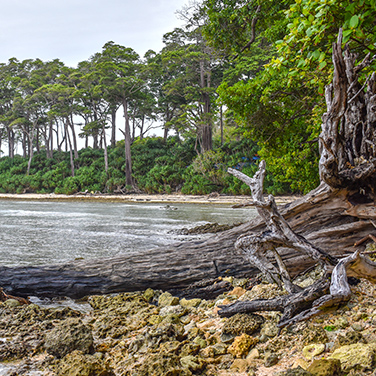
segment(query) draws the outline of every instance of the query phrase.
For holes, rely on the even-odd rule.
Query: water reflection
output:
[[[0,264],[6,266],[48,264],[61,262],[78,258],[92,258],[112,256],[165,245],[187,238],[187,236],[169,234],[169,230],[175,230],[184,227],[192,227],[209,222],[217,222],[221,224],[229,224],[246,221],[255,216],[255,210],[251,208],[233,209],[229,206],[217,205],[181,204],[173,204],[173,208],[169,208],[165,205],[148,203],[114,203],[92,202],[72,202],[0,201]]]

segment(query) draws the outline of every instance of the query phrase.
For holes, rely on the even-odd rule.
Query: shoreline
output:
[[[50,193],[52,194],[38,194],[32,193],[16,194],[0,193],[0,200],[39,201],[95,201],[99,202],[150,203],[170,203],[209,204],[234,205],[248,204],[252,202],[252,197],[245,195],[241,196],[219,195],[221,194],[197,195],[169,194],[127,194],[123,195],[107,194],[81,194],[67,195]],[[299,198],[299,196],[276,196],[275,198],[277,205],[283,205],[291,202]]]

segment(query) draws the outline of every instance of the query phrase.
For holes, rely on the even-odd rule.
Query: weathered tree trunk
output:
[[[376,72],[372,73],[365,81],[363,85],[358,81],[360,72],[366,67],[370,65],[375,58],[371,59],[369,53],[361,63],[355,66],[357,55],[350,52],[347,45],[342,52],[342,29],[337,42],[333,44],[333,62],[334,66],[333,81],[326,89],[326,95],[327,111],[323,117],[322,132],[320,136],[320,179],[333,188],[356,189],[362,197],[357,199],[367,200],[373,203],[376,183]]]
[[[229,316],[239,312],[250,312],[266,310],[278,310],[284,313],[278,326],[283,327],[314,316],[348,301],[352,293],[347,280],[348,275],[364,278],[376,283],[376,264],[360,254],[358,249],[345,258],[346,252],[341,248],[342,242],[338,241],[337,245],[342,260],[336,260],[324,251],[328,246],[318,247],[294,231],[277,209],[271,195],[266,202],[262,196],[263,177],[265,166],[261,163],[260,168],[253,179],[235,170],[228,171],[250,186],[255,206],[266,225],[266,231],[256,235],[246,234],[237,240],[236,247],[245,253],[253,264],[257,266],[269,280],[285,287],[289,295],[275,299],[235,303],[229,306],[222,306],[219,315]],[[320,171],[321,187],[329,193],[330,204],[336,209],[348,205],[348,209],[343,211],[346,216],[353,217],[349,222],[333,227],[339,218],[333,219],[330,228],[322,226],[327,239],[331,233],[338,235],[341,231],[350,229],[358,235],[357,227],[372,224],[370,232],[375,230],[376,224],[371,220],[375,218],[376,149],[376,73],[370,75],[363,86],[358,81],[358,73],[372,62],[367,55],[360,65],[355,66],[356,55],[350,53],[347,45],[342,53],[342,30],[337,42],[333,44],[333,62],[334,66],[333,83],[326,88],[327,111],[323,117],[322,132],[320,136]],[[288,270],[278,250],[285,246],[297,250],[320,262],[323,267],[324,274],[321,279],[302,291],[292,283]],[[315,206],[320,220],[325,204],[321,199]],[[374,241],[376,237],[369,235],[353,244],[356,249],[368,239]],[[268,251],[274,254],[278,268],[264,257]],[[334,266],[330,283],[327,274],[328,266]],[[307,217],[307,224],[312,225],[312,217]]]

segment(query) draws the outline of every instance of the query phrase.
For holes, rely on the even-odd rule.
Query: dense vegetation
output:
[[[255,153],[257,146],[248,140],[225,143],[214,151],[197,156],[194,148],[195,140],[191,138],[183,141],[171,136],[165,141],[161,138],[147,138],[135,140],[132,145],[132,150],[135,182],[138,190],[150,193],[169,193],[179,191],[186,194],[206,194],[215,191],[231,194],[249,194],[249,188],[244,184],[226,173],[227,167],[240,168],[251,173],[256,169]],[[135,187],[127,186],[124,171],[125,160],[124,153],[124,141],[119,141],[116,146],[108,148],[108,158],[109,164],[107,174],[104,168],[104,149],[85,148],[78,151],[78,157],[75,161],[75,176],[71,175],[70,157],[69,152],[54,152],[54,158],[47,158],[45,153],[39,153],[33,157],[29,174],[26,174],[29,159],[17,155],[13,158],[7,157],[0,158],[0,193],[24,193],[28,192],[45,193],[72,194],[85,191],[107,193],[122,193],[133,191]],[[275,192],[285,188],[268,179],[267,187],[270,192]]]
[[[26,191],[68,193],[80,191],[123,192],[136,189],[148,192],[170,192],[178,190],[195,194],[216,191],[235,194],[247,192],[245,188],[225,173],[226,166],[237,166],[249,174],[255,167],[256,154],[267,161],[269,173],[268,189],[274,193],[305,192],[318,185],[318,139],[322,114],[325,109],[324,89],[332,74],[331,47],[340,27],[344,30],[344,41],[362,57],[376,51],[376,0],[290,0],[265,2],[258,0],[202,0],[191,4],[180,12],[186,20],[186,28],[174,30],[164,36],[165,47],[160,52],[148,51],[142,59],[133,49],[109,42],[98,52],[74,68],[67,67],[59,60],[44,62],[38,59],[18,61],[15,57],[0,65],[0,148],[5,145],[9,155],[0,159],[0,189],[4,192],[22,192]],[[125,120],[121,126],[124,140],[116,141],[116,114],[122,111]],[[144,137],[156,125],[164,130],[163,138]],[[85,139],[86,149],[79,150],[78,137]],[[15,155],[17,148],[22,148],[22,156]],[[106,132],[112,132],[109,141]]]

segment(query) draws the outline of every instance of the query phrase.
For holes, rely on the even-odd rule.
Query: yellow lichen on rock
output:
[[[228,348],[228,352],[233,355],[237,358],[241,358],[248,354],[249,351],[251,347],[257,344],[258,340],[255,338],[243,333],[242,335],[235,338],[233,344]]]

